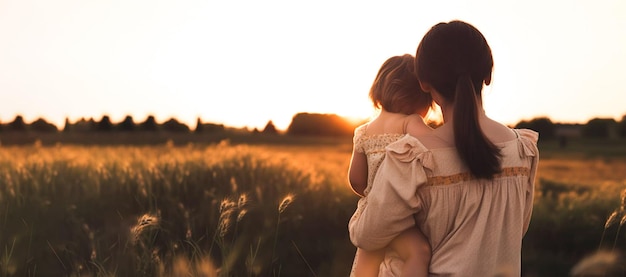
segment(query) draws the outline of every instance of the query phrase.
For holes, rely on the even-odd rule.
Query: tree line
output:
[[[176,119],[172,118],[160,123],[156,121],[155,116],[148,116],[145,120],[137,122],[131,116],[127,116],[119,122],[113,122],[107,114],[99,120],[83,118],[73,123],[67,118],[62,129],[42,118],[39,118],[27,124],[21,115],[17,115],[11,122],[4,123],[0,122],[0,134],[5,133],[25,132],[54,133],[60,132],[69,133],[112,132],[161,132],[184,133],[215,133],[233,129],[221,124],[202,122],[201,117],[197,119],[196,125],[192,128]],[[551,139],[567,137],[614,138],[618,137],[626,138],[626,115],[619,121],[609,118],[594,118],[583,124],[566,124],[553,122],[547,117],[538,117],[531,120],[523,120],[512,127],[532,129],[539,132],[542,139]],[[365,122],[351,122],[344,118],[334,114],[300,113],[294,115],[288,129],[283,132],[277,129],[271,120],[260,130],[255,127],[252,131],[244,127],[243,131],[251,133],[276,134],[282,134],[302,136],[352,136],[355,127]],[[431,126],[436,128],[437,124],[430,122]]]
[[[161,123],[157,122],[154,116],[149,116],[143,121],[136,123],[132,116],[126,116],[121,122],[113,122],[108,115],[104,115],[99,121],[92,118],[87,119],[83,118],[73,123],[66,118],[64,126],[62,129],[40,117],[31,123],[26,123],[21,115],[17,115],[14,120],[5,124],[0,124],[0,132],[28,132],[26,131],[47,133],[62,132],[107,132],[162,131],[182,133],[192,132],[192,129],[186,124],[181,122],[174,118],[171,118]],[[224,130],[225,126],[221,124],[205,123],[198,119],[194,132],[214,132]]]
[[[521,121],[514,126],[517,128],[525,128],[534,130],[540,133],[541,139],[561,139],[574,137],[597,138],[626,138],[626,114],[621,119],[621,121],[617,121],[612,118],[594,118],[588,121],[584,124],[574,124],[554,123],[547,117],[540,117],[527,121]]]
[[[67,117],[62,129],[43,118],[39,118],[29,123],[24,120],[23,116],[17,115],[12,121],[5,123],[0,122],[0,133],[30,132],[45,133],[55,133],[59,132],[72,133],[103,132],[162,132],[185,133],[214,133],[234,129],[221,124],[203,122],[200,117],[193,128],[175,118],[171,118],[160,123],[151,115],[142,121],[136,122],[131,115],[118,122],[113,122],[108,115],[104,115],[98,120],[91,118],[87,119],[82,118],[72,123]],[[338,136],[351,135],[356,125],[337,115],[332,114],[298,113],[292,118],[292,122],[286,132],[282,132],[276,128],[272,121],[268,121],[264,128],[260,130],[256,128],[249,130],[243,127],[243,131],[254,133],[277,134],[283,133],[293,135],[317,135]]]

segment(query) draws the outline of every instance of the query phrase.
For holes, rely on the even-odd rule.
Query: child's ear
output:
[[[420,86],[423,91],[427,93],[429,93],[433,90],[432,85],[428,84],[430,83],[419,81]]]
[[[490,85],[491,81],[491,74],[489,74],[484,80],[485,85],[488,85],[486,86]]]

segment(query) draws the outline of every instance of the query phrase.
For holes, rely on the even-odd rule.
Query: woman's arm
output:
[[[350,185],[353,191],[358,195],[362,197],[364,196],[364,191],[367,185],[368,172],[367,163],[367,159],[365,153],[359,152],[353,149],[352,155],[350,163],[348,176]]]

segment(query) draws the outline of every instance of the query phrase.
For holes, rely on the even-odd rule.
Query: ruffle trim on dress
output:
[[[527,129],[513,129],[518,135],[519,148],[520,154],[519,152],[521,158],[532,156],[537,156],[538,154],[537,141],[538,143],[539,134],[533,130]]]
[[[434,167],[434,161],[432,156],[432,152],[428,149],[416,138],[412,136],[407,134],[395,142],[391,143],[386,147],[387,155],[393,156],[398,160],[402,162],[408,163],[412,162],[417,159],[424,167],[432,170]]]

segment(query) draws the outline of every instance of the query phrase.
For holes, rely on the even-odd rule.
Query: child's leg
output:
[[[360,277],[378,277],[380,265],[384,259],[385,249],[378,250],[374,251],[369,251],[358,248],[357,251],[357,258],[355,268],[355,276]]]
[[[404,263],[402,270],[402,277],[412,276],[413,277],[427,277],[428,273],[431,256],[431,248],[429,243],[426,238],[417,227],[414,227],[405,231],[392,240],[390,246],[400,257]]]

